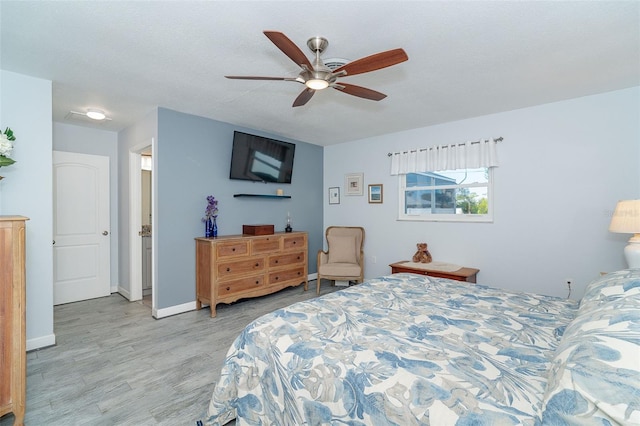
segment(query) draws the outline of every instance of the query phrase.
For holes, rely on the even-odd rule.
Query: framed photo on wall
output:
[[[368,186],[368,202],[371,203],[383,203],[383,185],[381,184],[371,184],[369,185]]]
[[[340,188],[338,187],[330,187],[329,190],[329,204],[340,204]]]
[[[363,195],[363,173],[352,173],[345,175],[345,195]]]

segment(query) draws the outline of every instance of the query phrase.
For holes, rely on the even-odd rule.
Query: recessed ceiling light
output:
[[[107,117],[103,111],[96,109],[88,109],[86,115],[88,117],[95,120],[103,120]]]
[[[102,124],[111,121],[111,118],[106,116],[106,115],[102,110],[94,109],[87,109],[86,112],[70,111],[65,117],[65,119],[70,120],[74,119],[83,121],[86,123],[91,122],[97,124]]]

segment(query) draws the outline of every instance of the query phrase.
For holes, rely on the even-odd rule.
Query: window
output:
[[[492,168],[477,168],[473,169],[461,169],[433,172],[417,172],[398,175],[399,183],[399,220],[430,221],[451,221],[488,222],[492,221]]]

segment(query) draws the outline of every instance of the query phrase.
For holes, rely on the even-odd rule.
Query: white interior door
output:
[[[103,156],[53,151],[54,217],[53,229],[54,233],[54,305],[106,296],[110,294],[109,166],[109,158]]]

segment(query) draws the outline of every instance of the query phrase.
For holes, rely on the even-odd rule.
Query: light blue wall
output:
[[[20,215],[29,217],[26,227],[26,322],[27,350],[55,344],[53,324],[53,281],[52,220],[53,214],[52,189],[52,82],[6,71],[0,69],[0,124],[2,128],[11,127],[16,138],[12,157],[17,162],[11,166],[0,168],[0,175],[5,177],[0,183],[0,215]]]
[[[586,284],[600,273],[624,268],[623,248],[629,235],[608,233],[609,218],[618,199],[640,199],[640,87],[628,89],[397,133],[326,147],[324,154],[324,188],[338,186],[342,188],[341,204],[328,206],[327,194],[324,190],[324,225],[363,225],[366,229],[366,278],[390,273],[389,263],[411,258],[418,242],[427,242],[434,259],[480,269],[479,282],[505,288],[561,296],[567,296],[565,278],[572,278],[575,284],[572,297],[581,298]],[[493,223],[439,223],[398,221],[398,178],[390,175],[389,152],[502,136],[504,140],[499,146],[500,167],[495,172],[495,219]],[[344,196],[344,173],[364,172],[364,184],[379,183],[384,184],[384,204],[368,204],[365,196]]]
[[[195,237],[205,235],[201,220],[208,195],[214,195],[219,201],[219,235],[242,234],[242,224],[274,224],[277,231],[284,231],[287,212],[291,213],[294,229],[307,231],[309,235],[309,273],[316,273],[315,254],[322,245],[322,177],[323,151],[321,147],[209,119],[160,108],[158,112],[158,137],[157,150],[154,154],[157,164],[156,176],[158,189],[156,222],[157,226],[157,300],[159,309],[195,301]],[[229,180],[229,172],[233,133],[234,129],[296,143],[296,149],[292,184],[268,184]],[[271,199],[233,198],[235,193],[275,194],[279,187],[292,199]]]
[[[118,248],[119,244],[118,233],[118,159],[117,155],[118,141],[118,134],[115,132],[55,122],[53,126],[53,149],[59,151],[105,156],[109,158],[110,180],[110,263],[110,281],[112,292],[118,291]]]

